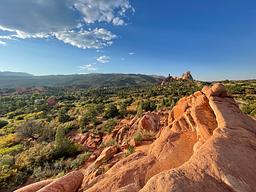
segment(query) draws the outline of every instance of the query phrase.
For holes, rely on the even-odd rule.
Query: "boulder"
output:
[[[118,151],[118,147],[116,146],[111,146],[106,148],[105,148],[100,155],[96,160],[94,164],[95,167],[97,168],[105,162],[106,162],[114,156]]]
[[[160,120],[159,116],[155,113],[151,113],[149,112],[147,113],[140,119],[139,124],[139,128],[141,128],[143,130],[157,132],[159,130],[160,126]]]

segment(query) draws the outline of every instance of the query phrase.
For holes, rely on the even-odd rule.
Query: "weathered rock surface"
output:
[[[80,186],[83,180],[83,174],[79,171],[75,171],[68,174],[63,177],[60,178],[46,186],[38,191],[39,192],[76,192]]]
[[[155,132],[159,131],[160,125],[160,120],[159,116],[155,113],[147,113],[140,119],[139,124],[139,128],[141,128],[143,130]]]
[[[105,148],[102,152],[101,154],[96,160],[94,164],[95,167],[99,167],[103,163],[107,161],[113,157],[118,151],[118,147],[116,146],[112,146]]]
[[[102,140],[102,136],[100,135],[96,135],[92,133],[88,132],[87,132],[83,134],[80,133],[75,135],[71,137],[71,139],[73,142],[81,144],[86,150],[92,151],[96,150],[99,145],[101,144]]]
[[[94,192],[139,192],[180,192],[188,191],[191,192],[198,192],[202,191],[213,192],[256,192],[256,121],[250,117],[242,113],[235,102],[227,93],[224,86],[220,84],[216,84],[210,88],[206,87],[201,91],[199,91],[188,97],[182,98],[168,115],[168,121],[160,118],[151,114],[140,119],[138,118],[133,119],[131,124],[126,123],[127,127],[118,127],[112,134],[112,138],[118,138],[121,142],[130,137],[140,126],[147,130],[158,130],[159,134],[156,140],[150,145],[146,146],[148,150],[142,151],[138,151],[131,155],[124,158],[123,153],[115,154],[119,151],[114,147],[106,148],[97,159],[97,160],[83,171],[84,179],[79,191]],[[48,186],[63,186],[57,182],[64,179],[71,188],[63,188],[62,192],[76,191],[82,177],[75,178],[67,175],[60,179],[41,189],[40,192],[53,191],[58,191]],[[109,167],[103,172],[96,174],[100,171],[95,164],[98,160],[100,169],[102,166]],[[163,113],[165,118],[167,113]],[[105,161],[109,164],[104,165]],[[70,178],[68,181],[66,177]]]
[[[31,184],[20,189],[13,191],[16,192],[33,192],[37,191],[46,186],[54,181],[53,179],[47,179],[49,180],[45,180],[35,183]]]
[[[161,124],[161,123],[165,124],[165,114],[162,114],[163,118],[161,116],[154,112],[146,112],[142,117],[136,116],[133,118],[129,120],[125,119],[121,120],[118,124],[113,130],[111,134],[104,137],[103,140],[104,143],[108,143],[110,141],[115,141],[124,148],[128,147],[127,146],[127,143],[130,143],[136,133],[141,132],[146,132],[150,133],[155,139],[155,135],[160,132],[159,131]]]
[[[56,181],[51,180],[47,180],[36,183],[30,185],[20,189],[15,192],[37,192],[35,191],[42,192],[76,192],[79,188],[81,185],[83,178],[83,174],[79,171],[74,171],[60,178],[55,180]]]
[[[243,114],[242,113],[233,99],[228,97],[226,92],[222,85],[217,84],[210,88],[204,88],[203,91],[216,118],[217,126],[211,135],[191,157],[188,161],[181,166],[177,168],[165,171],[151,178],[140,192],[157,191],[173,191],[177,192],[188,191],[194,192],[195,191],[224,192],[251,192],[256,191],[255,179],[256,177],[256,122],[251,118]]]

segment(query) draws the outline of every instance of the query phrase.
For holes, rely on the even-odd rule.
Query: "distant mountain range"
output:
[[[34,76],[32,74],[21,72],[16,72],[4,71],[0,71],[0,77],[4,76],[4,77],[8,76],[23,77],[29,77]]]
[[[8,88],[31,87],[37,87],[41,86],[54,87],[68,87],[72,86],[88,88],[107,87],[124,86],[128,86],[147,85],[152,84],[159,83],[163,77],[159,76],[155,76],[139,74],[84,74],[78,75],[80,74],[70,75],[60,75],[38,76],[34,76],[30,74],[25,73],[9,72],[0,72],[0,88]]]

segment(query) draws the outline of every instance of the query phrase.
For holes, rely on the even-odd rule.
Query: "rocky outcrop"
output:
[[[170,77],[170,73],[167,78],[163,79],[161,83],[161,86],[164,86],[171,82],[175,80],[175,78],[171,76]]]
[[[103,163],[107,161],[113,157],[118,151],[118,147],[116,146],[112,146],[105,148],[102,152],[101,154],[96,160],[94,164],[95,167],[99,167]]]
[[[146,112],[142,117],[136,116],[134,118],[130,119],[125,119],[121,120],[118,124],[113,130],[111,134],[104,137],[103,140],[104,143],[108,143],[111,141],[116,141],[119,145],[123,147],[127,147],[127,143],[128,143],[132,140],[133,140],[135,134],[139,132],[147,132],[151,134],[155,139],[155,136],[159,131],[161,124],[165,124],[166,120],[166,116],[165,113],[161,113],[161,116],[157,113],[153,112]]]
[[[193,78],[190,71],[186,71],[188,72],[183,73],[181,79],[186,80],[193,81]]]
[[[214,192],[252,192],[256,191],[255,179],[256,175],[256,121],[250,117],[242,113],[232,97],[228,96],[224,86],[220,84],[216,84],[211,87],[206,87],[190,96],[181,99],[168,115],[168,121],[164,121],[164,123],[153,115],[145,116],[140,119],[136,118],[126,129],[119,128],[113,137],[123,134],[123,138],[138,129],[139,125],[147,130],[159,130],[158,136],[152,144],[147,146],[147,150],[141,151],[138,149],[134,154],[124,157],[123,153],[118,153],[115,147],[108,148],[103,151],[98,159],[83,171],[84,179],[79,191],[94,192],[107,192],[111,191],[122,192],[168,192],[182,192],[186,191],[195,192],[205,191]],[[96,174],[105,163],[109,168],[105,169],[104,173]],[[97,160],[99,161],[101,165],[94,167]],[[58,181],[55,181],[49,185],[52,185]],[[167,123],[165,127],[160,126]]]
[[[158,174],[151,178],[140,192],[157,191],[173,191],[177,192],[188,191],[194,191],[225,192],[223,191],[232,192],[251,192],[256,191],[255,179],[256,175],[256,164],[254,163],[256,159],[256,122],[251,118],[243,114],[239,109],[237,105],[232,98],[228,97],[223,85],[217,84],[210,88],[204,88],[203,92],[211,108],[214,113],[217,126],[206,140],[196,150],[188,161],[182,165],[174,169],[171,169]]]
[[[186,71],[188,72],[183,73],[181,77],[174,77],[170,76],[170,75],[169,73],[168,77],[164,78],[161,82],[161,86],[165,86],[174,81],[184,80],[185,81],[194,81],[194,80],[190,71]]]
[[[75,135],[71,137],[71,140],[76,143],[78,143],[83,146],[86,150],[92,151],[96,150],[101,143],[102,141],[102,135],[100,134],[96,134],[89,132],[87,132],[82,134],[82,133],[75,134]]]
[[[138,123],[140,129],[148,131],[156,132],[159,131],[160,125],[160,120],[159,116],[155,113],[148,113],[150,112],[146,113],[139,121],[139,125]]]

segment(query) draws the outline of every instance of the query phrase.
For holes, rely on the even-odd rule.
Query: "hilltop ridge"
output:
[[[27,88],[34,87],[40,87],[44,86],[49,87],[72,87],[70,86],[78,87],[91,88],[121,86],[136,86],[143,85],[141,86],[159,83],[161,77],[139,74],[101,74],[93,73],[91,74],[85,74],[63,75],[36,76],[24,75],[26,76],[7,76],[9,75],[1,76],[0,74],[0,88],[18,88],[23,87]]]
[[[4,71],[0,71],[0,77],[32,77],[33,75],[28,73],[22,72],[18,72]]]

